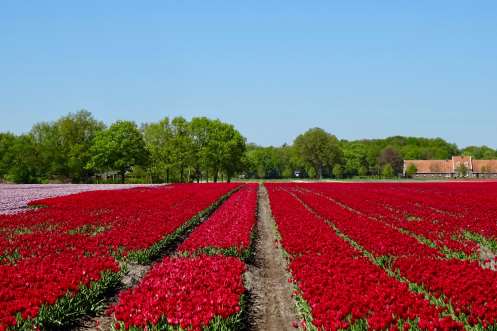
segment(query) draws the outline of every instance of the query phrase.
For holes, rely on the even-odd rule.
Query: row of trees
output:
[[[461,150],[454,144],[449,143],[440,138],[435,139],[397,136],[383,139],[361,140],[352,141],[340,140],[320,129],[311,129],[297,138],[292,145],[284,145],[280,147],[264,147],[253,145],[248,145],[246,169],[248,176],[262,178],[283,178],[299,176],[300,177],[330,177],[339,178],[359,176],[363,177],[368,176],[393,177],[403,172],[403,159],[449,159],[454,155],[465,155],[472,156],[477,159],[497,159],[497,151],[486,146],[471,146]]]
[[[118,121],[107,127],[103,123],[98,121],[87,111],[83,110],[63,117],[54,122],[47,122],[35,124],[29,133],[17,136],[10,133],[0,133],[0,180],[29,183],[53,181],[90,182],[97,178],[118,175],[123,183],[127,175],[142,181],[166,182],[173,181],[191,181],[212,178],[215,182],[221,176],[229,181],[234,175],[242,170],[245,150],[245,139],[232,125],[202,117],[188,121],[181,117],[177,117],[171,120],[167,117],[157,123],[144,124],[140,127],[129,121]]]
[[[0,133],[0,177],[9,181],[31,183],[54,177],[70,179],[75,182],[86,181],[92,176],[93,170],[86,167],[92,156],[90,149],[97,134],[105,129],[104,124],[94,119],[88,111],[81,111],[77,113],[65,116],[52,123],[39,123],[34,125],[29,133],[17,136],[9,133]]]
[[[348,141],[338,139],[333,135],[319,128],[313,128],[298,136],[292,144],[279,147],[263,147],[252,144],[246,145],[246,140],[232,125],[203,117],[197,117],[188,121],[181,117],[165,118],[158,122],[144,124],[139,127],[132,121],[117,121],[108,127],[96,119],[87,111],[82,111],[62,117],[55,121],[35,124],[29,133],[20,135],[0,132],[0,180],[27,183],[53,181],[89,182],[108,175],[117,176],[124,182],[127,176],[137,181],[158,182],[210,181],[229,180],[235,176],[250,178],[331,177],[336,178],[359,176],[375,176],[392,177],[402,173],[403,159],[447,159],[456,154],[470,155],[478,159],[497,159],[497,151],[485,146],[480,147],[472,146],[461,150],[440,138],[433,139],[395,136],[383,139]]]
[[[158,123],[145,124],[142,129],[146,148],[150,155],[149,170],[155,180],[170,182],[172,172],[176,171],[176,179],[182,182],[194,180],[198,182],[203,179],[208,181],[211,177],[215,183],[220,175],[224,177],[229,181],[236,174],[243,170],[243,158],[246,148],[245,139],[232,125],[202,117],[193,118],[190,122],[181,117],[174,118],[171,122],[167,117]]]

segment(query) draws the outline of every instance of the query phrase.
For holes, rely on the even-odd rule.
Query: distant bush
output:
[[[389,164],[387,164],[383,166],[382,171],[382,176],[386,178],[391,178],[395,176],[394,170],[392,166]]]
[[[409,164],[409,165],[406,170],[406,175],[409,177],[411,177],[417,173],[417,167],[413,164]]]

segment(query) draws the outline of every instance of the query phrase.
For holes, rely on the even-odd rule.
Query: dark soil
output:
[[[276,240],[276,234],[275,225],[271,212],[267,191],[262,184],[259,189],[258,221],[257,226],[258,237],[256,242],[254,263],[248,266],[248,271],[245,276],[245,284],[249,291],[249,299],[248,312],[251,322],[250,329],[255,330],[270,330],[268,331],[295,330],[291,323],[297,320],[296,309],[292,295],[293,287],[288,281],[289,275],[287,269],[287,262],[283,255],[280,247]]]

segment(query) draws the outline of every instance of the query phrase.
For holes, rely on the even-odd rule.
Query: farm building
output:
[[[469,156],[453,156],[451,160],[404,160],[403,172],[404,176],[411,172],[413,177],[444,177],[448,178],[459,177],[484,178],[497,178],[497,160],[476,160]]]

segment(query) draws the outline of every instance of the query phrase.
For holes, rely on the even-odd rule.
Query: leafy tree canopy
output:
[[[92,145],[90,149],[91,159],[88,163],[87,168],[91,169],[95,169],[99,171],[116,171],[120,174],[123,183],[127,171],[131,170],[134,165],[145,165],[148,160],[148,153],[145,147],[145,143],[143,137],[134,122],[126,121],[117,121],[107,129],[99,132],[95,137]]]
[[[322,178],[324,168],[331,168],[336,164],[341,162],[343,154],[336,137],[319,128],[313,128],[300,135],[295,139],[294,144],[300,156],[305,163],[314,169],[317,177]]]

